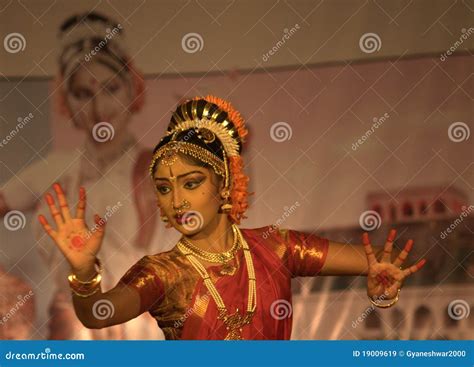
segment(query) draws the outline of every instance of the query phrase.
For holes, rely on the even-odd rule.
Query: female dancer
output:
[[[254,229],[242,229],[238,227],[247,207],[247,190],[248,178],[243,172],[243,162],[240,154],[247,131],[240,115],[228,102],[212,96],[190,100],[178,106],[172,117],[167,133],[156,146],[150,168],[162,219],[183,235],[174,248],[167,252],[145,256],[129,269],[114,288],[106,293],[101,290],[101,264],[97,257],[105,232],[105,221],[96,215],[94,228],[88,229],[84,220],[86,193],[84,188],[80,188],[80,200],[74,217],[59,185],[54,185],[59,207],[50,193],[46,198],[57,228],[53,229],[44,216],[39,216],[39,221],[63,253],[72,268],[69,278],[76,314],[87,328],[100,328],[125,322],[147,311],[156,319],[167,339],[290,339],[292,317],[282,318],[274,310],[284,304],[291,305],[291,278],[299,276],[334,275],[368,275],[367,292],[371,302],[380,307],[389,307],[397,302],[404,279],[419,270],[425,264],[424,260],[405,269],[400,269],[414,242],[409,240],[404,249],[392,263],[391,258],[392,248],[396,233],[391,229],[379,262],[365,232],[362,245],[349,245],[336,243],[309,233],[280,229],[270,226]]]

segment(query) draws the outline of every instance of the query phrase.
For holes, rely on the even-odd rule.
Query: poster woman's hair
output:
[[[62,113],[68,114],[65,102],[65,93],[69,85],[70,78],[79,66],[92,62],[100,63],[108,67],[130,84],[133,95],[133,101],[129,107],[132,112],[138,112],[144,104],[144,78],[135,68],[127,49],[122,25],[103,15],[96,12],[90,12],[82,14],[74,15],[65,20],[60,28],[58,36],[60,42],[59,73],[57,80],[57,86],[61,92],[59,96],[59,106]]]

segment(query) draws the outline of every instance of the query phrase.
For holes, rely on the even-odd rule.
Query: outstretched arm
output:
[[[51,215],[56,225],[54,230],[42,214],[38,218],[46,233],[51,237],[70,265],[72,274],[74,274],[79,282],[86,282],[92,280],[97,274],[95,267],[96,256],[100,249],[105,231],[105,221],[96,214],[95,218],[96,224],[91,230],[87,227],[84,218],[86,203],[86,196],[85,189],[81,187],[79,195],[80,199],[76,211],[76,216],[72,217],[66,198],[60,185],[56,183],[53,187],[57,197],[59,208],[51,194],[46,194],[46,201],[49,207]],[[73,302],[76,314],[81,322],[88,328],[101,328],[123,323],[138,316],[144,309],[138,291],[122,282],[119,282],[116,287],[103,294],[101,289],[94,288],[95,294],[84,296],[73,295]]]
[[[329,243],[327,257],[321,270],[320,275],[333,276],[350,275],[355,276],[368,274],[368,265],[365,250],[363,244],[350,244],[340,243],[329,240]],[[376,247],[378,248],[374,248],[375,256],[379,258],[384,248]]]
[[[327,257],[320,274],[323,275],[369,275],[369,262],[367,256],[368,233],[363,235],[363,244],[346,244],[329,241],[329,245]],[[381,263],[390,263],[394,261],[400,264],[407,258],[409,253],[413,246],[413,240],[408,240],[403,251],[395,253],[393,250],[393,245],[396,235],[396,230],[392,229],[389,233],[384,247],[371,247],[371,259],[381,259]]]

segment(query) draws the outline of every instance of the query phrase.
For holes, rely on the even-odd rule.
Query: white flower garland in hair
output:
[[[218,137],[222,144],[225,150],[226,154],[230,157],[239,156],[239,146],[236,139],[230,135],[230,131],[220,123],[206,118],[201,118],[203,119],[187,120],[179,123],[166,135],[171,135],[178,131],[183,131],[196,128],[199,129],[203,128],[211,131]]]

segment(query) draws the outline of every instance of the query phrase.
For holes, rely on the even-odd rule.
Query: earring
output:
[[[220,207],[222,211],[223,212],[227,213],[230,212],[233,206],[230,202],[230,193],[228,189],[226,189],[221,192],[221,196],[224,200],[224,204]]]

